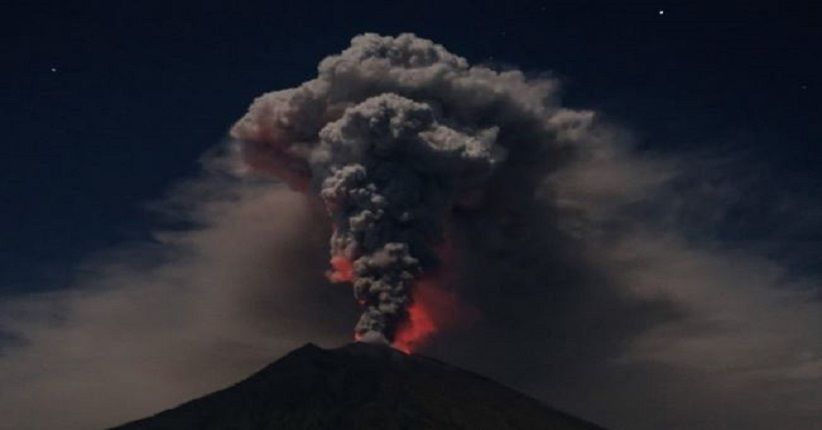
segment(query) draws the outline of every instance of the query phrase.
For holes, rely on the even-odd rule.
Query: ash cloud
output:
[[[416,279],[439,263],[434,248],[443,242],[445,220],[456,207],[482,206],[486,187],[521,173],[499,178],[493,176],[507,160],[527,170],[542,167],[559,157],[568,136],[591,116],[587,113],[571,111],[554,104],[555,83],[546,79],[530,79],[518,71],[498,72],[485,67],[470,66],[466,60],[447,51],[444,47],[409,34],[392,37],[367,34],[353,38],[350,48],[319,63],[318,77],[295,88],[268,93],[255,100],[248,112],[232,129],[231,135],[244,144],[247,164],[257,171],[270,173],[291,183],[296,189],[311,189],[323,199],[336,227],[330,244],[332,266],[346,268],[331,275],[332,279],[353,282],[355,296],[365,309],[355,331],[359,338],[373,331],[393,343],[400,325],[407,323]],[[534,175],[515,178],[524,193],[535,186]]]
[[[301,86],[260,96],[231,132],[241,143],[243,179],[226,179],[224,170],[213,170],[178,190],[164,207],[172,206],[198,226],[188,231],[158,233],[158,243],[124,246],[86,264],[72,290],[3,300],[0,326],[21,342],[3,347],[0,357],[0,412],[14,428],[98,428],[141,416],[232,382],[306,340],[331,345],[348,341],[351,322],[357,319],[350,292],[325,280],[329,237],[337,279],[368,278],[364,297],[374,305],[406,304],[408,289],[400,281],[444,264],[436,243],[445,240],[456,252],[448,258],[449,288],[479,315],[471,327],[439,334],[423,352],[501,380],[557,407],[613,428],[668,429],[776,428],[815,429],[822,418],[822,349],[818,273],[797,274],[743,243],[727,243],[688,219],[714,220],[750,191],[734,188],[734,172],[688,154],[663,157],[633,148],[630,133],[598,120],[594,112],[563,108],[557,81],[513,70],[499,71],[471,64],[432,42],[409,35],[390,38],[369,34],[355,38],[350,48],[321,62],[317,77]],[[397,287],[386,303],[369,296],[372,282]],[[730,178],[717,199],[705,172]],[[367,323],[378,324],[395,318],[384,305]],[[299,193],[278,182],[256,179],[261,172],[279,178]],[[414,213],[410,225],[403,224],[405,210]],[[378,166],[404,166],[381,174]],[[407,197],[416,194],[431,195],[431,201]]]

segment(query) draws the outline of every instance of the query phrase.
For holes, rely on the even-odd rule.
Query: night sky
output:
[[[561,80],[564,106],[596,110],[600,117],[627,130],[638,152],[660,157],[674,156],[693,167],[673,187],[695,200],[664,202],[678,205],[679,231],[684,237],[724,248],[751,250],[786,269],[780,276],[790,278],[822,276],[822,201],[819,197],[822,130],[822,60],[822,5],[814,2],[577,1],[497,1],[411,2],[333,1],[322,2],[116,1],[13,2],[3,7],[0,103],[5,132],[0,161],[0,297],[15,299],[33,292],[68,290],[78,282],[90,259],[129,244],[157,244],[156,229],[185,230],[186,225],[153,209],[177,184],[198,174],[200,156],[226,141],[228,128],[245,113],[250,101],[266,91],[295,86],[316,75],[317,61],[347,47],[352,36],[365,32],[393,35],[408,31],[432,40],[473,63],[504,69],[515,67],[535,76],[547,72]],[[814,298],[822,293],[817,284],[807,289]],[[735,189],[730,201],[724,190]]]

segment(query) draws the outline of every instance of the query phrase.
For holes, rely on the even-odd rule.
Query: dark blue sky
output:
[[[0,162],[0,293],[61,287],[71,280],[72,268],[86,255],[123,241],[142,240],[158,221],[144,208],[149,201],[160,199],[171,184],[196,172],[198,155],[221,142],[229,125],[244,112],[250,100],[264,91],[292,86],[314,76],[317,61],[346,47],[351,36],[367,31],[391,34],[410,31],[432,39],[474,62],[513,64],[535,72],[550,70],[566,80],[566,104],[596,109],[635,132],[642,147],[660,152],[705,150],[743,154],[743,175],[752,179],[759,193],[748,197],[719,227],[729,237],[781,235],[803,252],[818,247],[820,232],[810,220],[799,221],[804,227],[786,231],[775,227],[774,202],[787,192],[803,203],[789,207],[799,212],[816,200],[822,177],[816,166],[822,161],[819,46],[822,39],[822,6],[814,2],[779,3],[659,1],[399,2],[335,1],[320,2],[114,1],[17,2],[4,7],[1,101],[4,136]]]

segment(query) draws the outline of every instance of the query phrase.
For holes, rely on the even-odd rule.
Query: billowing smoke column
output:
[[[526,176],[528,170],[543,164],[566,134],[587,121],[589,115],[551,107],[556,85],[548,79],[528,79],[519,71],[498,72],[486,67],[470,67],[465,59],[449,53],[441,46],[407,33],[393,38],[367,34],[355,37],[348,49],[319,63],[319,76],[295,88],[265,94],[254,101],[246,115],[232,127],[231,136],[241,142],[245,162],[254,170],[275,175],[297,189],[319,194],[334,221],[329,278],[336,282],[352,282],[355,296],[364,309],[355,331],[357,338],[397,343],[398,331],[411,330],[420,309],[414,310],[414,288],[420,277],[438,266],[437,246],[443,241],[444,223],[453,207],[469,209],[483,207],[487,187],[503,165]],[[401,333],[405,347],[414,341]]]

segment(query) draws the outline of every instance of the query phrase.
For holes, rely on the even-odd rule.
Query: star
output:
[[[664,10],[659,10],[658,13],[660,15],[664,15]]]

